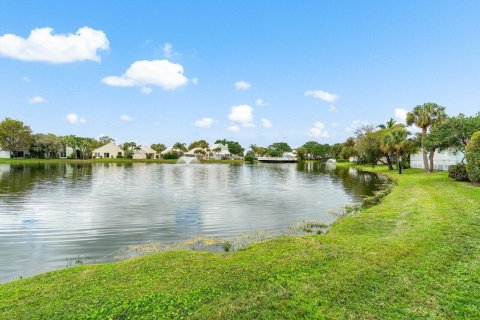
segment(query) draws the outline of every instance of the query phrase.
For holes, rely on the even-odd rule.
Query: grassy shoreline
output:
[[[423,174],[420,170],[409,169],[401,176],[389,171],[384,167],[360,169],[387,175],[396,182],[396,188],[378,205],[338,220],[325,235],[284,237],[255,244],[242,251],[230,254],[184,251],[175,251],[145,256],[122,262],[100,265],[87,265],[52,272],[29,278],[0,285],[0,319],[34,319],[38,318],[59,319],[79,318],[90,319],[102,318],[121,319],[131,318],[208,319],[331,319],[424,319],[469,319],[480,318],[480,188],[448,179],[446,173]]]

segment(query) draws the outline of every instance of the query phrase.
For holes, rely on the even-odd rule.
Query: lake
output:
[[[343,206],[359,202],[387,181],[383,177],[349,168],[318,162],[308,162],[296,164],[257,164],[253,165],[207,164],[181,165],[150,163],[120,164],[48,164],[22,165],[0,164],[0,283],[14,279],[68,266],[75,260],[100,261],[109,255],[127,246],[156,241],[169,243],[191,239],[200,235],[227,238],[243,232],[250,232],[262,229],[279,232],[304,220],[330,223],[337,218],[331,211],[339,211]]]

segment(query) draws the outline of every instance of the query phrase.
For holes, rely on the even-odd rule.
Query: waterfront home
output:
[[[460,152],[455,153],[451,150],[447,150],[445,151],[435,151],[433,160],[433,164],[434,170],[438,170],[447,171],[449,166],[452,165],[461,163],[464,158],[464,154]],[[410,155],[410,166],[413,168],[417,168],[424,169],[423,155],[421,151]],[[427,155],[428,158],[428,152]]]
[[[111,142],[107,144],[92,151],[92,154],[94,158],[116,158],[119,156],[123,156],[123,150],[113,142]]]
[[[271,157],[267,156],[257,157],[258,161],[262,162],[271,163],[290,163],[297,162],[297,160],[296,155],[292,152],[284,152],[281,157]]]
[[[196,157],[202,159],[205,157],[208,157],[209,151],[203,148],[199,147],[196,147],[190,150],[185,153],[185,156],[192,157]]]
[[[231,154],[228,149],[228,146],[220,143],[216,144],[212,144],[210,147],[211,152],[212,150],[212,155],[214,159],[219,160],[230,159],[231,155]]]
[[[16,158],[25,158],[26,155],[28,155],[28,150],[26,150],[16,151],[14,156],[12,156],[10,151],[0,149],[0,158],[8,159],[13,157]]]
[[[134,151],[132,158],[135,159],[155,159],[159,158],[159,156],[157,152],[151,148],[147,146],[140,146],[140,149]]]
[[[175,148],[172,146],[170,147],[168,147],[159,154],[162,155],[163,155],[171,153],[175,153],[179,155],[182,155],[183,153],[183,151],[179,149]]]

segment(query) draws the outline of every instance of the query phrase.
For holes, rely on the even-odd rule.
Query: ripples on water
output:
[[[264,229],[275,231],[295,224],[302,220],[313,220],[328,223],[336,218],[328,212],[361,200],[363,196],[369,195],[385,180],[368,173],[360,173],[353,169],[309,162],[304,164],[227,165],[223,164],[191,165],[149,164],[56,164],[18,165],[0,164],[0,282],[66,266],[76,259],[95,261],[126,246],[152,241],[172,242],[190,239],[200,235],[215,237],[229,237],[244,232]]]

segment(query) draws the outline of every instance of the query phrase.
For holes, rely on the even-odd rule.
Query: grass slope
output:
[[[349,217],[341,218],[325,235],[315,236],[285,237],[253,245],[243,251],[229,254],[183,251],[151,255],[113,264],[80,266],[0,285],[0,318],[5,319],[98,319],[157,319],[162,318],[187,319],[480,319],[480,188],[467,184],[449,180],[445,173],[424,174],[413,169],[400,176],[395,175],[398,185],[379,205]],[[387,173],[386,168],[376,168],[378,172]]]

